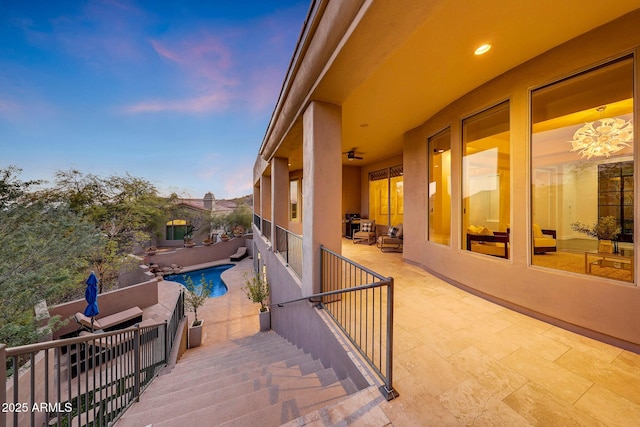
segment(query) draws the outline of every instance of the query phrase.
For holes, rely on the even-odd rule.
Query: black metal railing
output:
[[[137,326],[115,331],[100,333],[82,333],[77,337],[11,348],[0,346],[0,378],[10,373],[6,386],[0,393],[0,403],[8,410],[0,412],[0,425],[17,426],[55,425],[60,426],[106,426],[115,420],[139,397],[140,393],[166,364],[173,346],[180,321],[184,315],[184,295],[181,293],[171,318],[164,323],[144,326]]]
[[[262,229],[261,227],[262,235],[269,241],[271,241],[271,223],[270,221],[266,219],[262,219]]]
[[[261,228],[261,217],[258,215],[254,213],[253,216],[253,223],[257,228],[259,231]]]
[[[321,246],[321,274],[322,292],[310,296],[273,304],[271,306],[283,307],[288,304],[306,300],[317,302],[324,308],[375,372],[379,375],[383,382],[380,390],[388,401],[400,395],[393,389],[393,297],[394,283],[393,278],[380,275],[344,257]]]
[[[328,249],[321,246],[321,280],[322,292],[327,294],[322,299],[323,306],[371,366],[383,380],[385,384],[380,389],[388,400],[395,398],[398,394],[393,388],[393,341],[394,283],[393,278],[380,275]]]
[[[276,237],[275,245],[276,251],[280,253],[284,258],[286,262],[300,279],[302,276],[302,236],[293,233],[279,226],[276,226]]]

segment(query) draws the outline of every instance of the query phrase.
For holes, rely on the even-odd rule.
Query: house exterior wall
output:
[[[640,79],[637,55],[640,44],[640,12],[635,12],[558,47],[516,68],[467,94],[440,111],[420,126],[406,133],[404,147],[405,200],[405,230],[404,260],[423,267],[453,282],[528,313],[607,340],[614,339],[619,345],[640,348],[640,331],[637,320],[637,309],[640,305],[640,288],[633,284],[624,284],[581,274],[574,274],[530,266],[530,215],[529,164],[530,152],[529,89],[541,86],[631,52],[636,53],[635,100],[640,99],[637,83]],[[474,254],[461,249],[461,174],[461,161],[452,162],[452,188],[451,247],[427,242],[427,187],[426,141],[428,137],[447,127],[451,127],[452,159],[461,159],[461,119],[508,98],[511,110],[511,259],[507,260]],[[636,128],[640,109],[635,107]],[[640,258],[636,251],[635,272]],[[635,185],[638,189],[639,178],[636,172]],[[638,225],[638,208],[634,220]]]

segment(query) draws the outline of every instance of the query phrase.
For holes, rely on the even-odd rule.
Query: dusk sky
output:
[[[164,196],[174,191],[183,196],[201,197],[209,190],[218,198],[232,198],[252,193],[252,168],[309,6],[309,0],[204,1],[116,0],[60,1],[0,0],[0,169],[13,164],[22,169],[21,180],[44,179],[53,182],[54,171],[74,169],[104,177],[128,174],[151,181]]]

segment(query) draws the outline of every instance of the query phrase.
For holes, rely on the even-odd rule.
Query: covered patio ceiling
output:
[[[355,21],[349,26],[328,63],[315,73],[308,69],[288,75],[287,86],[300,79],[315,79],[310,84],[311,90],[304,98],[304,102],[295,103],[287,96],[280,98],[276,112],[282,106],[295,114],[275,114],[264,141],[261,154],[268,159],[274,155],[288,158],[291,170],[302,169],[302,112],[310,100],[317,100],[341,105],[343,112],[343,152],[356,148],[364,159],[349,161],[344,154],[343,163],[362,166],[401,154],[403,134],[422,123],[456,99],[496,77],[562,43],[638,8],[637,0],[619,0],[615,2],[597,2],[585,7],[582,0],[543,0],[531,2],[496,1],[492,2],[452,1],[396,0],[392,1],[364,1]],[[483,43],[491,43],[492,49],[483,56],[474,56],[474,50]],[[309,35],[319,34],[330,24],[323,19]],[[274,120],[290,121],[274,127]],[[290,70],[300,70],[293,62]]]

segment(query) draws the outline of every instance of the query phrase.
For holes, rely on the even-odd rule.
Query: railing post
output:
[[[394,399],[399,395],[393,388],[392,382],[393,374],[393,324],[394,302],[394,279],[390,276],[387,288],[387,340],[386,347],[387,345],[386,374],[386,384],[380,388],[382,394],[386,397],[387,401]]]
[[[139,324],[134,331],[134,370],[135,374],[134,383],[134,399],[137,403],[139,401],[140,387],[140,374],[141,376],[140,367],[140,341]]]
[[[5,384],[6,382],[6,344],[0,344],[0,378],[2,379],[2,383]],[[0,388],[0,405],[4,405],[6,402],[6,385],[1,387]],[[6,411],[0,411],[0,427],[6,427]]]
[[[165,325],[165,358],[164,362],[167,363],[169,362],[170,352],[170,340],[169,325],[168,320],[165,320],[164,327]]]

